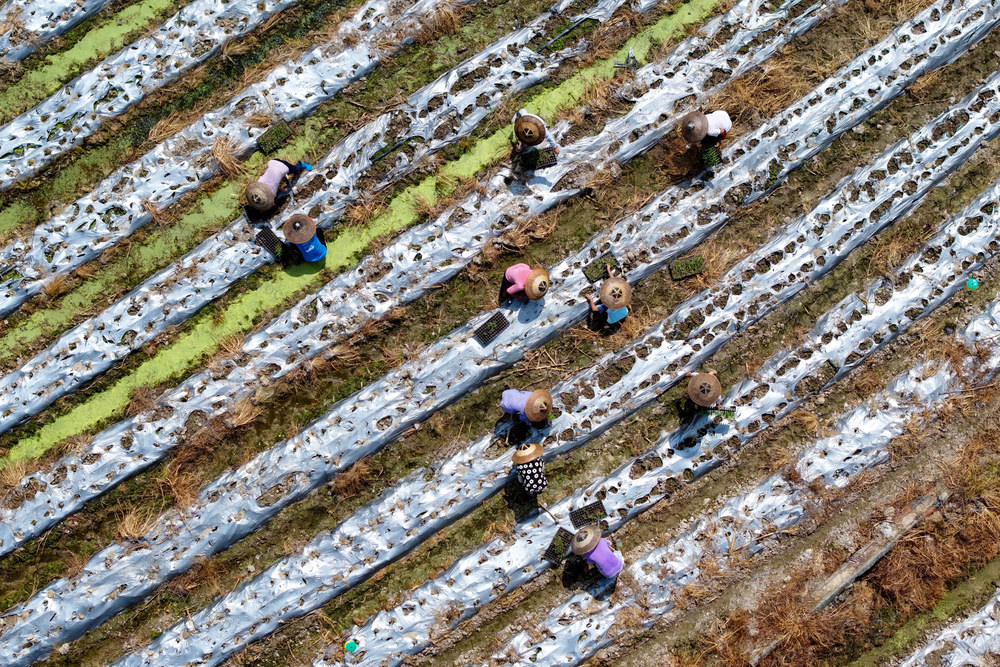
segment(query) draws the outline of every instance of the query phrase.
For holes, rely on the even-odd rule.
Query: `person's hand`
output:
[[[615,275],[610,264],[606,264],[606,268],[609,278],[614,276]]]
[[[593,298],[589,295],[586,295],[585,299],[586,298],[589,304],[592,311],[596,311],[597,309],[594,302]]]

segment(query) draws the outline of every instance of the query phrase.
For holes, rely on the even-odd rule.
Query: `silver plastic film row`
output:
[[[14,62],[22,60],[53,38],[62,34],[103,9],[111,0],[28,0],[22,1],[8,0],[0,9],[0,59]]]

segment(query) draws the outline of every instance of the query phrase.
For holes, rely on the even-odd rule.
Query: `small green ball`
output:
[[[967,282],[967,286],[970,290],[974,290],[978,288],[979,284],[978,280],[975,278],[970,278]]]
[[[347,651],[352,653],[356,651],[358,647],[357,643],[353,640],[348,640],[344,646]]]

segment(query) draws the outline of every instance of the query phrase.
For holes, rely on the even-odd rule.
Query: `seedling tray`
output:
[[[726,418],[731,419],[735,418],[735,410],[725,409],[711,408],[707,408],[702,411],[708,414],[718,414]]]
[[[574,535],[564,528],[560,527],[552,541],[545,551],[542,556],[546,559],[558,565],[564,560],[570,548]]]
[[[557,163],[557,155],[553,147],[547,147],[539,149],[525,151],[521,155],[521,164],[523,169],[528,170],[535,170],[550,167]]]
[[[596,523],[608,515],[602,501],[598,500],[583,507],[570,511],[570,519],[575,529],[579,529],[587,525]]]
[[[291,128],[284,122],[280,122],[270,128],[258,137],[257,142],[258,147],[263,153],[268,154],[273,152],[279,148],[292,134]]]
[[[676,261],[670,264],[669,268],[671,276],[674,280],[680,280],[703,273],[705,269],[705,263],[702,255],[690,258]]]
[[[280,250],[282,243],[270,227],[264,227],[255,235],[255,242],[266,249],[277,259],[280,255]]]
[[[583,268],[583,272],[586,278],[592,283],[598,282],[607,276],[607,267],[610,266],[617,271],[615,273],[620,273],[621,267],[616,257],[611,253],[605,253]]]
[[[475,337],[484,347],[490,343],[504,330],[509,326],[509,322],[500,312],[496,312],[485,323],[475,330]]]

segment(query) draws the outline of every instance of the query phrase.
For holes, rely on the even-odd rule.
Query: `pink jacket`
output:
[[[525,287],[526,281],[532,270],[530,266],[523,263],[519,263],[508,268],[505,272],[505,279],[513,283],[507,290],[508,295],[513,295],[519,292],[523,292]]]

